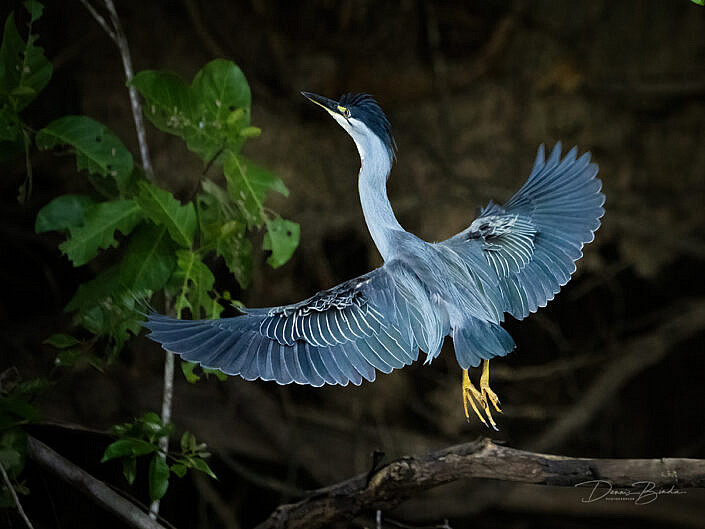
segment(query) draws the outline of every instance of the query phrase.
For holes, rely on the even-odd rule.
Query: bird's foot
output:
[[[483,370],[480,381],[480,391],[485,400],[482,400],[489,413],[489,406],[487,406],[487,400],[488,398],[497,412],[502,413],[500,406],[500,400],[494,391],[489,386],[489,360],[484,360],[483,366]]]
[[[495,430],[499,430],[492,416],[490,404],[494,407],[497,412],[501,413],[500,402],[495,392],[490,389],[489,384],[489,361],[485,360],[483,367],[483,372],[480,381],[480,390],[474,387],[469,378],[469,374],[467,369],[463,370],[462,393],[464,407],[466,418],[469,422],[470,417],[468,404],[484,425],[488,427],[491,425]],[[480,408],[484,413],[480,413]]]

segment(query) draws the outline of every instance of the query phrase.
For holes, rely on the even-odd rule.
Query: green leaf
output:
[[[149,291],[154,292],[160,290],[168,281],[176,266],[176,258],[174,244],[168,235],[166,227],[149,224],[143,224],[136,229],[130,237],[126,252],[120,264],[120,282],[126,287],[134,291]]]
[[[13,473],[17,473],[22,470],[23,464],[23,460],[21,454],[17,450],[10,448],[6,448],[0,447],[0,463],[8,472],[12,469]]]
[[[214,479],[218,479],[214,473],[206,462],[206,461],[198,457],[194,457],[192,460],[193,467],[202,472],[206,474]]]
[[[80,343],[78,339],[66,334],[58,333],[52,335],[43,342],[51,345],[59,349],[65,349],[72,346],[76,345]]]
[[[222,313],[224,309],[224,306],[220,304],[219,297],[215,291],[213,291],[213,295],[210,300],[209,306],[205,308],[206,315],[205,315],[207,319],[217,319],[221,318]]]
[[[182,435],[180,441],[180,445],[182,452],[186,453],[194,451],[197,445],[195,437],[191,432],[185,431]]]
[[[207,375],[211,375],[211,374],[215,375],[218,379],[218,380],[222,382],[227,380],[228,379],[228,375],[218,369],[206,368],[202,368],[203,372]]]
[[[240,135],[245,138],[259,137],[261,134],[261,129],[257,127],[250,126],[245,128],[240,131]]]
[[[232,153],[228,153],[225,159],[224,168],[227,185],[227,190],[231,198],[238,207],[250,227],[260,227],[267,219],[263,205],[266,196],[269,191],[276,191],[288,196],[288,190],[281,180],[269,171],[250,162]]]
[[[36,409],[23,398],[5,396],[0,398],[0,414],[3,418],[3,421],[7,421],[11,424],[23,422],[34,422],[39,419],[39,415]]]
[[[229,270],[235,277],[240,285],[243,289],[247,288],[251,282],[252,272],[253,254],[252,243],[246,236],[244,223],[233,221],[222,226],[224,234],[216,240],[215,246],[216,254],[224,259],[226,265]],[[228,233],[227,232],[228,227],[233,225],[237,227]]]
[[[197,114],[196,102],[192,96],[190,88],[177,74],[148,70],[137,73],[130,82],[141,94],[145,99],[144,111],[146,115],[155,126],[161,130],[184,138],[199,135],[198,121],[195,119]]]
[[[127,457],[122,459],[122,473],[129,485],[133,484],[136,478],[137,470],[137,462],[136,457]]]
[[[201,260],[198,254],[187,250],[178,250],[177,255],[177,268],[173,276],[179,287],[175,307],[178,315],[185,308],[189,309],[194,319],[200,318],[202,310],[207,311],[210,299],[209,293],[213,287],[215,279],[211,271]]]
[[[119,269],[119,265],[114,265],[102,271],[93,279],[79,285],[78,289],[65,308],[66,312],[81,311],[85,311],[100,303],[107,298],[109,298],[119,293],[121,288]]]
[[[140,181],[139,185],[140,191],[136,199],[149,219],[158,224],[166,227],[172,239],[180,245],[187,248],[192,247],[196,226],[196,214],[194,205],[190,202],[183,207],[170,192],[162,189],[148,181]]]
[[[275,219],[267,221],[267,230],[263,243],[263,248],[272,252],[267,261],[273,268],[277,268],[287,262],[293,254],[298,245],[300,236],[300,227],[297,223],[277,217]]]
[[[60,231],[79,226],[83,224],[85,218],[86,210],[95,203],[90,197],[83,195],[74,195],[68,194],[57,197],[43,207],[37,215],[35,223],[35,232],[40,233],[50,231]]]
[[[52,66],[45,57],[43,48],[34,45],[37,36],[31,34],[31,27],[26,43],[21,37],[14,22],[14,16],[11,12],[5,23],[2,43],[0,47],[0,99],[6,99],[15,111],[19,112],[32,102],[49,82],[52,74]],[[36,20],[41,13],[36,7],[30,10],[32,21]]]
[[[694,3],[700,6],[705,6],[705,0],[690,0]]]
[[[109,337],[112,342],[112,354],[117,353],[125,342],[130,336],[139,334],[142,328],[140,323],[145,319],[142,313],[144,308],[140,300],[141,293],[128,290],[123,286],[120,280],[120,264],[116,264],[102,271],[96,278],[80,285],[76,293],[69,302],[65,310],[69,312],[76,312],[74,322],[96,335]]]
[[[95,257],[100,249],[106,249],[113,246],[117,246],[117,242],[114,236],[116,230],[127,236],[142,218],[142,208],[133,200],[118,200],[99,203],[88,208],[85,214],[84,225],[69,227],[70,237],[58,247],[68,256],[75,266],[81,266]]]
[[[35,0],[25,0],[24,5],[31,17],[31,22],[34,22],[39,19],[42,15],[44,7],[41,3]]]
[[[60,351],[57,355],[54,362],[56,366],[63,367],[71,367],[75,365],[82,359],[86,357],[86,354],[83,349],[77,348],[68,348]]]
[[[223,59],[217,59],[207,63],[195,77],[192,84],[192,89],[194,96],[201,104],[205,110],[207,117],[218,123],[224,123],[230,113],[239,108],[249,109],[251,102],[251,95],[249,86],[243,73],[233,62]]]
[[[181,361],[181,369],[183,374],[188,382],[193,384],[199,381],[201,377],[194,372],[194,371],[198,364],[185,361]]]
[[[170,473],[169,468],[163,456],[159,454],[155,454],[152,458],[149,467],[149,489],[150,499],[153,501],[160,500],[165,494],[168,488],[169,475]]]
[[[144,440],[131,438],[119,439],[106,447],[101,461],[102,463],[113,459],[127,456],[134,457],[149,454],[158,451],[158,447]]]
[[[27,442],[28,436],[22,429],[14,428],[15,429],[6,430],[0,433],[0,461],[10,477],[15,477],[21,472],[24,467],[26,456]]]
[[[145,115],[159,129],[183,138],[191,151],[196,153],[206,162],[211,162],[224,150],[238,152],[246,137],[254,135],[254,131],[248,130],[251,99],[250,90],[242,71],[231,61],[217,59],[207,64],[195,77],[190,86],[175,74],[155,71],[141,71],[133,78],[132,83],[146,100]],[[246,134],[241,134],[242,130],[247,130]]]
[[[225,190],[210,180],[204,180],[202,185],[203,189],[197,198],[201,241],[203,246],[214,247],[217,255],[223,258],[228,268],[235,277],[242,288],[247,288],[251,280],[252,270],[252,245],[246,234],[246,223]]]
[[[17,395],[20,395],[28,397],[35,397],[53,384],[43,377],[38,377],[21,382],[17,388]]]
[[[182,478],[186,475],[187,471],[187,467],[183,464],[179,463],[176,463],[170,466],[171,472],[172,472],[180,478]]]
[[[66,145],[75,153],[78,169],[105,177],[110,177],[114,179],[119,191],[124,192],[128,186],[134,165],[132,156],[118,137],[102,124],[86,116],[65,116],[54,121],[38,132],[35,139],[38,148],[44,150],[50,149],[58,145]]]

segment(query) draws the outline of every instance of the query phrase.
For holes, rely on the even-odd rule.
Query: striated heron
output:
[[[346,94],[337,101],[302,91],[304,96],[327,111],[354,140],[362,162],[357,184],[367,227],[384,261],[384,266],[294,304],[270,308],[243,309],[243,315],[225,319],[188,321],[151,313],[144,325],[151,330],[149,337],[185,360],[250,380],[274,380],[280,384],[361,384],[362,380],[375,381],[376,370],[387,373],[416,361],[420,349],[426,353],[426,364],[439,355],[444,338],[451,335],[457,360],[462,370],[462,399],[466,416],[469,420],[469,405],[483,423],[496,427],[490,408],[500,411],[499,400],[489,386],[489,362],[492,357],[505,356],[516,347],[512,337],[500,326],[506,313],[520,320],[547,304],[570,279],[584,244],[592,241],[604,211],[598,169],[587,152],[578,158],[575,146],[561,159],[561,146],[558,142],[546,160],[542,144],[527,182],[503,207],[491,202],[465,230],[440,243],[429,243],[404,230],[397,220],[387,196],[386,184],[395,156],[395,144],[388,119],[376,101],[367,94]],[[468,369],[483,364],[479,390],[470,381]]]

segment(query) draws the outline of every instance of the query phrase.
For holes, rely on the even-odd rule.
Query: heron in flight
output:
[[[325,110],[355,141],[361,160],[358,188],[367,228],[385,264],[370,272],[318,293],[301,302],[278,307],[242,309],[243,315],[225,319],[189,321],[151,313],[144,325],[152,331],[148,336],[182,359],[249,380],[261,379],[281,384],[334,385],[361,384],[362,380],[375,381],[376,370],[386,373],[414,362],[422,349],[427,364],[440,354],[445,336],[452,337],[456,358],[462,370],[462,399],[467,420],[470,416],[468,404],[484,424],[496,427],[490,407],[501,413],[498,396],[489,387],[489,359],[507,355],[516,347],[513,339],[501,326],[506,313],[520,320],[547,304],[570,279],[584,244],[593,240],[604,211],[598,169],[587,152],[578,158],[575,146],[563,157],[558,142],[546,160],[542,144],[527,182],[503,206],[490,202],[467,228],[443,242],[429,243],[401,228],[387,196],[386,183],[395,158],[395,144],[388,119],[376,101],[367,94],[345,94],[337,101],[302,91],[305,97]],[[483,364],[478,390],[471,382],[467,370]]]

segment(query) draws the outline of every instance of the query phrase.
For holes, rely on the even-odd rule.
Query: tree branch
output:
[[[418,493],[440,485],[464,478],[485,478],[542,485],[567,487],[594,480],[606,480],[615,488],[632,488],[635,482],[653,482],[655,489],[675,487],[705,487],[705,460],[671,458],[653,459],[601,459],[575,458],[529,452],[497,445],[489,439],[480,440],[444,449],[426,456],[403,457],[390,463],[370,475],[363,474],[335,485],[314,491],[305,499],[297,503],[279,506],[257,529],[285,528],[289,529],[322,527],[336,521],[350,519],[365,511],[391,508]]]
[[[174,375],[175,355],[168,351],[165,351],[165,359],[163,379],[164,384],[163,388],[161,418],[162,424],[166,425],[171,421],[171,417],[173,397],[173,383]],[[162,458],[166,458],[169,446],[169,435],[164,435],[159,440],[159,446],[163,454]],[[160,500],[155,500],[151,503],[149,515],[152,519],[156,519],[159,513],[160,504]]]
[[[112,0],[104,0],[110,19],[110,24],[98,12],[88,0],[80,0],[96,21],[105,31],[118,48],[122,61],[127,84],[133,118],[135,125],[143,168],[148,179],[153,180],[154,174],[146,138],[146,130],[144,124],[141,106],[136,88],[131,84],[134,74],[128,43]]]
[[[151,518],[130,502],[112,490],[108,486],[56,452],[42,442],[30,436],[28,440],[28,456],[39,465],[57,476],[87,496],[96,503],[110,512],[131,526],[140,529],[164,529],[164,527]]]
[[[131,83],[134,75],[132,63],[127,40],[112,0],[104,0],[105,4],[110,16],[116,38],[115,41],[119,49],[122,60],[127,83],[131,106],[137,134],[143,168],[148,179],[154,180],[154,171],[152,166],[146,139],[146,132],[144,124],[141,105],[136,88]]]

